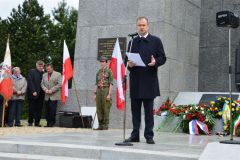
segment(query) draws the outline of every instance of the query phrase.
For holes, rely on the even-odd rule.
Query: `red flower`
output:
[[[186,115],[186,119],[190,121],[192,120],[193,116],[191,114],[187,114],[189,115]]]
[[[204,122],[204,120],[203,116],[199,115],[198,118],[199,121]]]
[[[178,114],[178,111],[176,109],[172,108],[170,108],[169,111],[175,114]]]

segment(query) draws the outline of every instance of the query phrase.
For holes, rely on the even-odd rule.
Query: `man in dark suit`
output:
[[[42,112],[44,97],[44,93],[41,87],[42,75],[43,75],[44,67],[44,62],[42,61],[37,61],[35,69],[31,69],[29,72],[27,82],[28,80],[28,94],[29,110],[29,114],[28,125],[31,126],[33,125],[33,121],[34,121],[34,125],[38,127],[41,127],[40,122]]]
[[[153,106],[154,98],[161,95],[160,94],[158,76],[158,67],[162,65],[166,62],[166,58],[163,46],[161,40],[157,37],[152,35],[148,32],[149,28],[149,23],[147,17],[139,17],[136,22],[138,35],[137,37],[133,39],[132,46],[131,50],[128,52],[135,53],[139,53],[146,67],[136,66],[132,61],[128,61],[128,69],[130,72],[129,77],[130,75],[130,90],[131,106],[132,116],[133,130],[130,137],[124,141],[129,142],[139,142],[140,140],[139,132],[141,120],[141,107],[143,102],[145,114],[145,127],[144,136],[148,144],[155,144],[153,138],[154,134],[153,129],[154,125],[153,110]],[[128,47],[130,49],[130,42]]]

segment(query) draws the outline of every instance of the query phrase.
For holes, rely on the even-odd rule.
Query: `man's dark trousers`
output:
[[[56,118],[57,101],[58,100],[53,101],[51,100],[47,100],[49,101],[45,101],[45,105],[46,109],[45,107],[46,115],[47,125],[49,126],[53,126],[55,124]]]
[[[134,139],[139,139],[139,132],[141,121],[141,110],[142,102],[144,107],[145,113],[145,126],[144,137],[147,139],[152,139],[154,135],[153,129],[154,125],[153,110],[153,105],[154,99],[133,99],[132,97],[131,102],[132,120],[133,126],[133,130],[131,134],[131,137]]]
[[[35,125],[39,125],[41,119],[42,113],[43,103],[44,99],[42,96],[40,99],[40,97],[36,99],[30,99],[30,98],[28,99],[29,103],[29,118],[28,123],[31,124],[33,123],[33,119],[35,119],[34,123]]]

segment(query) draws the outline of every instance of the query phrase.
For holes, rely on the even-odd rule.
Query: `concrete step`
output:
[[[212,159],[221,160],[239,160],[240,158],[239,150],[240,148],[239,141],[235,141],[236,142],[238,142],[238,144],[225,144],[217,142],[213,142],[208,144],[201,155],[199,159],[200,160],[214,160]],[[234,142],[234,141],[230,141],[230,142]]]
[[[70,157],[56,156],[39,155],[35,154],[28,154],[12,153],[6,153],[0,152],[0,160],[95,160],[93,159],[83,159]]]
[[[147,159],[150,160],[154,160],[158,159],[159,160],[163,159],[174,160],[195,160],[199,158],[199,154],[177,153],[179,152],[162,151],[139,149],[135,149],[131,147],[108,147],[104,146],[84,145],[75,144],[55,143],[40,142],[28,141],[18,141],[4,140],[0,140],[0,152],[3,153],[1,157],[12,158],[13,160],[15,155],[19,155],[19,160],[22,157],[26,159],[45,159],[45,157],[48,159],[70,159],[70,158],[75,159],[94,159],[113,160],[111,159],[118,160],[134,160],[138,159],[139,160],[143,160]],[[27,158],[23,157],[26,156]]]

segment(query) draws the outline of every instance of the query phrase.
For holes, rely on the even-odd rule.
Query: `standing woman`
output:
[[[13,73],[12,77],[13,81],[13,95],[11,98],[9,105],[8,126],[11,127],[13,126],[13,123],[15,126],[20,127],[22,126],[20,121],[21,113],[22,108],[24,100],[25,100],[25,96],[27,88],[27,82],[25,78],[21,75],[21,71],[19,67],[14,67],[13,69]],[[15,124],[14,124],[14,120],[15,120]]]

